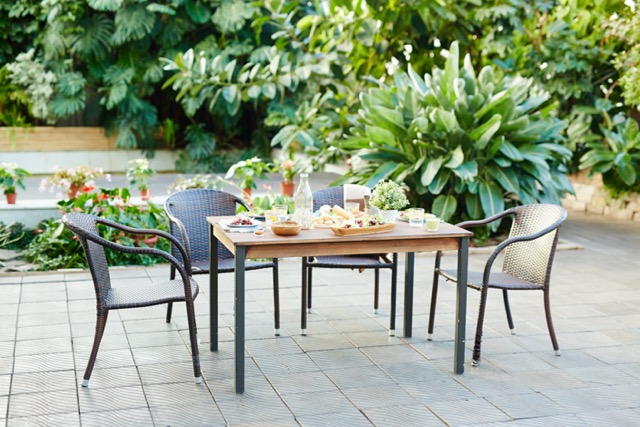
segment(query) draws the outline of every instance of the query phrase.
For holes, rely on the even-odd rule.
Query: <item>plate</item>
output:
[[[224,220],[219,223],[224,227],[230,229],[249,229],[258,227],[262,225],[261,223],[254,219],[252,219],[248,218],[251,220],[251,224],[241,225],[235,225],[231,224],[231,223],[238,218],[232,218],[234,219]]]
[[[395,227],[395,223],[389,223],[385,224],[367,227],[358,227],[348,228],[332,227],[331,229],[333,233],[339,236],[360,235],[382,233],[392,231]]]

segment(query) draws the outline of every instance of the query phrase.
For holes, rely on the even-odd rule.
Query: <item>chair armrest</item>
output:
[[[163,231],[154,229],[140,229],[127,226],[121,224],[104,218],[98,217],[96,222],[128,233],[137,234],[147,234],[156,235],[164,238],[168,240],[177,247],[180,252],[186,267],[186,271],[191,272],[191,261],[183,245],[172,235]],[[122,245],[111,242],[99,236],[87,234],[87,238],[96,242],[102,244],[115,250],[119,250],[123,252],[144,254],[161,256],[173,264],[172,260],[180,264],[176,258],[166,252],[151,248],[136,248]],[[139,250],[152,250],[152,252],[142,252]],[[167,258],[165,255],[169,255],[171,259]],[[94,239],[100,239],[100,242]]]
[[[489,281],[490,272],[493,264],[498,255],[510,245],[516,243],[534,240],[558,229],[560,222],[557,222],[544,229],[532,234],[512,237],[507,239],[499,244],[489,257],[485,266],[483,277],[483,286],[490,282]]]
[[[175,224],[178,229],[179,230],[182,242],[181,243],[190,264],[191,260],[191,251],[189,239],[186,230],[182,221],[173,215],[169,214],[168,210],[165,206],[165,212],[171,222]]]
[[[489,217],[480,220],[464,221],[455,225],[462,228],[470,228],[478,226],[486,225],[503,218],[510,215],[514,215],[516,211],[514,208],[509,209]]]

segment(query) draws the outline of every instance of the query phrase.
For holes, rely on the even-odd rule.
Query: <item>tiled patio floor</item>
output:
[[[490,292],[481,367],[472,369],[468,350],[465,375],[452,375],[454,288],[442,286],[434,342],[425,340],[433,262],[432,253],[418,256],[415,298],[414,338],[388,337],[388,272],[382,272],[382,305],[377,315],[372,312],[372,273],[319,269],[314,274],[314,305],[306,338],[299,335],[300,260],[288,259],[281,263],[281,297],[282,337],[273,337],[270,271],[248,273],[246,389],[244,396],[233,393],[232,275],[222,275],[220,352],[209,352],[207,277],[199,277],[202,291],[196,302],[205,382],[199,386],[193,383],[183,306],[175,309],[172,324],[164,322],[164,307],[116,311],[110,317],[89,389],[80,387],[94,332],[95,304],[90,276],[85,272],[0,277],[0,421],[6,425],[81,426],[135,425],[178,426],[438,426],[442,425],[525,426],[638,426],[640,409],[640,223],[614,222],[572,213],[560,236],[585,248],[557,253],[552,278],[552,309],[563,356],[555,357],[546,329],[541,292],[513,292],[511,299],[517,335],[509,335],[499,292]],[[169,275],[167,266],[152,268],[113,270],[119,280],[144,280],[149,277]],[[467,331],[467,349],[472,347],[479,293],[470,290]],[[487,255],[471,255],[470,268],[477,269]],[[444,259],[454,264],[454,255]]]

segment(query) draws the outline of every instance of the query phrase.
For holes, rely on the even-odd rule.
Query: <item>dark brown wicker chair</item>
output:
[[[165,211],[169,217],[171,234],[181,242],[186,250],[192,266],[192,274],[209,274],[209,226],[206,220],[206,216],[232,216],[236,214],[237,206],[242,204],[247,210],[251,209],[243,199],[226,192],[210,189],[190,189],[173,193],[165,202]],[[279,335],[280,322],[279,311],[279,275],[277,258],[273,258],[271,262],[246,261],[246,270],[254,270],[268,268],[273,268],[274,329],[275,336]],[[219,242],[218,247],[219,273],[234,272],[234,255]],[[172,248],[172,254],[180,260],[181,256],[177,248]],[[171,304],[167,311],[167,323],[171,317]],[[173,267],[170,273],[172,278],[176,275]]]
[[[490,288],[501,289],[509,328],[514,334],[514,326],[509,305],[508,290],[539,290],[543,292],[547,325],[554,350],[559,357],[560,353],[551,317],[549,287],[551,270],[558,239],[559,229],[567,215],[565,209],[558,205],[544,204],[534,204],[512,208],[483,220],[462,222],[456,225],[463,228],[485,225],[509,216],[514,217],[509,237],[497,246],[488,259],[483,272],[468,272],[468,286],[481,292],[472,365],[477,366],[480,360],[484,317],[488,292]],[[430,340],[433,334],[439,275],[450,281],[456,281],[456,270],[445,270],[440,268],[441,252],[436,253],[428,332]],[[504,258],[502,272],[491,272],[492,268],[497,256],[504,251]]]
[[[184,301],[186,305],[195,381],[201,384],[202,378],[199,357],[196,322],[194,307],[194,300],[198,294],[198,285],[191,277],[191,267],[188,262],[184,264],[169,253],[156,249],[144,247],[129,247],[106,240],[100,236],[98,228],[99,224],[117,229],[127,233],[156,235],[170,240],[177,250],[183,253],[186,260],[186,252],[174,237],[162,231],[150,229],[138,229],[127,227],[109,220],[91,215],[78,213],[71,213],[63,216],[63,222],[79,239],[84,249],[93,279],[97,302],[97,321],[92,351],[85,371],[82,386],[87,387],[91,376],[110,310],[133,308]],[[153,283],[139,284],[118,287],[112,285],[104,247],[126,253],[151,255],[165,258],[180,274],[180,279]]]
[[[364,255],[326,256],[304,257],[302,261],[303,275],[303,281],[306,280],[307,296],[307,309],[312,309],[312,272],[314,268],[358,269],[362,271],[368,269],[374,269],[374,311],[379,309],[379,269],[391,269],[392,276],[391,281],[390,334],[393,335],[395,330],[397,276],[398,256],[394,253],[391,260],[386,254]],[[337,206],[344,207],[344,191],[342,185],[320,190],[313,193],[313,207],[316,212],[322,205]],[[306,334],[306,326],[303,321],[302,334]]]

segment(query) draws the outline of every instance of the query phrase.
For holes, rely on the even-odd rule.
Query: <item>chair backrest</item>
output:
[[[184,225],[188,240],[187,242],[182,241],[182,236],[178,227],[174,222],[170,222],[170,231],[172,235],[182,242],[184,246],[188,245],[193,262],[209,260],[209,225],[206,220],[206,216],[232,216],[236,214],[237,205],[241,205],[249,210],[250,208],[242,199],[232,194],[222,191],[210,189],[189,189],[174,193],[165,201],[165,211],[171,217],[179,219]],[[232,254],[219,242],[218,247],[219,258],[233,258]],[[171,255],[182,261],[180,252],[172,245]]]
[[[531,282],[544,286],[548,286],[551,269],[558,239],[559,228],[566,218],[567,214],[566,210],[560,206],[549,204],[533,204],[516,207],[509,238],[520,236],[529,235],[543,231],[549,231],[548,233],[531,241],[520,242],[508,245],[505,251],[505,256],[503,266],[503,271]]]
[[[318,211],[321,206],[326,205],[332,206],[337,205],[344,208],[344,190],[342,186],[337,186],[335,187],[331,187],[313,192],[313,208],[314,212]]]
[[[72,231],[78,238],[84,249],[90,270],[93,279],[96,296],[99,308],[103,307],[109,290],[111,287],[111,283],[107,259],[103,245],[90,240],[86,237],[90,235],[100,237],[97,225],[100,218],[92,215],[80,213],[68,213],[63,216],[62,220],[64,225]]]

